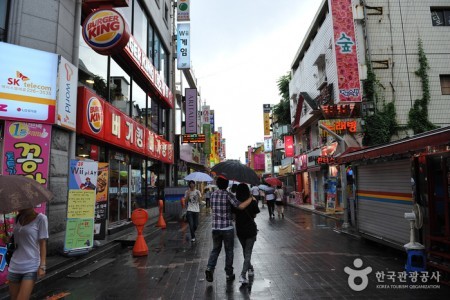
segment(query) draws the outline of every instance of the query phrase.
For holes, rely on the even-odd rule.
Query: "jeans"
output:
[[[251,263],[251,257],[254,244],[256,240],[256,236],[252,236],[254,237],[246,238],[238,237],[239,240],[241,244],[243,251],[244,259],[243,266],[241,274],[244,278],[245,277],[247,272],[249,269],[253,269],[253,267]]]
[[[268,200],[267,203],[268,208],[269,216],[270,217],[275,214],[274,213],[275,200]]]
[[[227,275],[233,275],[234,242],[234,228],[229,230],[213,230],[212,232],[213,244],[213,248],[210,254],[207,266],[208,270],[214,271],[220,253],[222,248],[222,243],[224,244],[225,250],[225,271]]]
[[[195,232],[198,226],[199,220],[199,213],[197,212],[187,211],[186,214],[187,222],[188,220],[191,235],[191,239],[194,239],[195,237]]]

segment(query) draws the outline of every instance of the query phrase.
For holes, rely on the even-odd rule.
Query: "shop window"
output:
[[[133,84],[132,91],[133,91],[132,96],[133,110],[131,116],[133,119],[143,125],[145,125],[145,117],[144,113],[146,109],[146,104],[147,98],[146,94],[142,88],[134,81],[133,80]]]
[[[435,26],[450,26],[450,8],[448,7],[446,8],[431,8],[431,13],[432,25]]]
[[[141,47],[146,56],[147,55],[146,50],[147,52],[147,40],[148,32],[147,34],[148,20],[144,10],[141,7],[137,1],[135,1],[134,6],[134,18],[133,35],[136,39],[138,43]]]
[[[154,30],[151,24],[149,24],[148,31],[148,56],[152,62],[153,63],[154,63],[153,59],[154,47]]]
[[[160,48],[161,46],[159,37],[155,34],[154,39],[153,55],[153,59],[154,65],[157,70],[160,70]]]
[[[164,19],[166,22],[166,24],[169,19],[169,9],[167,3],[165,3]]]
[[[132,18],[132,2],[131,0],[128,7],[115,7],[114,9],[118,11],[124,18],[128,25],[129,30],[131,30]]]
[[[441,91],[443,96],[444,95],[450,95],[450,75],[440,75]]]
[[[108,99],[107,78],[107,73],[108,57],[97,53],[86,44],[82,36],[82,34],[80,31],[79,65],[79,73],[78,79],[81,84],[86,86],[92,89],[99,95],[105,99]],[[79,30],[81,31],[82,27],[80,26]]]
[[[9,8],[9,0],[0,0],[0,41],[6,41],[7,33],[8,14]]]

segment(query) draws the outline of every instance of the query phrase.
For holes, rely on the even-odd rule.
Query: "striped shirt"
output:
[[[237,207],[241,204],[235,197],[234,195],[224,190],[217,190],[211,194],[210,200],[212,211],[212,230],[220,230],[229,229],[233,228],[231,210],[231,206]]]

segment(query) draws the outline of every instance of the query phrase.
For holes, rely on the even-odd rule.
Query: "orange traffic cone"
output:
[[[134,257],[135,256],[147,256],[148,254],[148,247],[144,238],[143,233],[143,229],[148,219],[148,214],[146,210],[142,209],[137,209],[135,210],[134,210],[131,217],[132,221],[136,227],[138,233],[132,252]]]
[[[159,200],[159,217],[157,222],[156,227],[161,227],[161,229],[165,229],[167,227],[163,215],[163,208],[164,204],[163,200]]]

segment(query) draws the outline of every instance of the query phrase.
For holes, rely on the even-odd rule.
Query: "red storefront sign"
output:
[[[158,135],[149,130],[98,96],[90,90],[84,87],[78,87],[78,113],[77,132],[114,145],[118,147],[138,153],[163,162],[172,164],[174,160],[173,155],[173,145]]]
[[[294,155],[294,145],[293,136],[284,136],[285,155],[287,157],[293,157]]]

